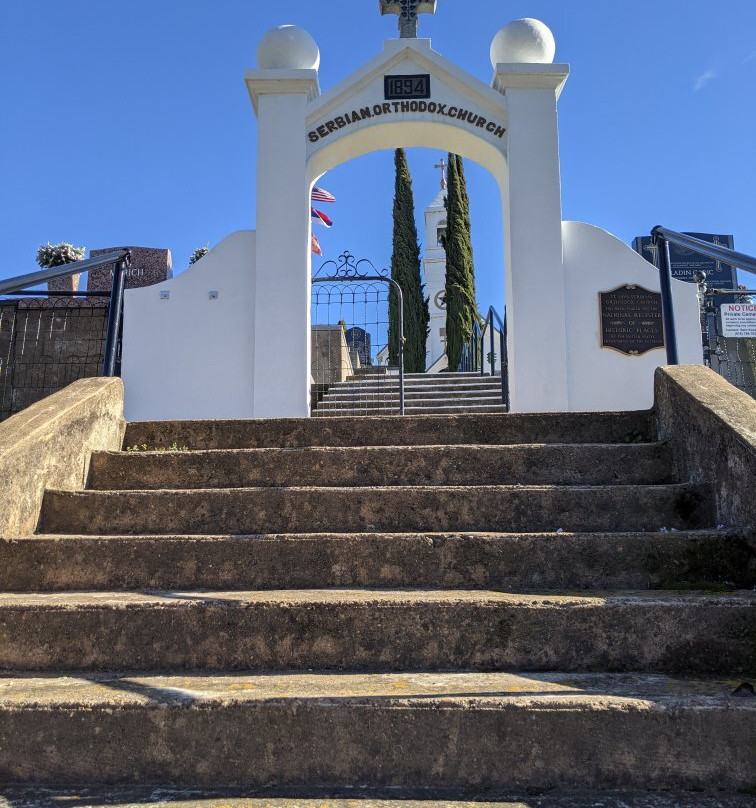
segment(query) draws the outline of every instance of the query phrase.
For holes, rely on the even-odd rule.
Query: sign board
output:
[[[747,302],[733,303],[727,303],[721,304],[720,309],[722,328],[722,335],[726,337],[747,338],[756,338],[756,304]]]
[[[643,354],[652,349],[665,347],[664,337],[661,298],[661,294],[636,285],[628,284],[610,291],[599,293],[601,338],[602,347],[611,348],[627,355],[636,356]]]
[[[430,84],[430,74],[420,74],[416,75],[384,75],[384,96],[385,100],[427,99],[431,98]]]
[[[702,271],[706,273],[706,283],[709,288],[724,289],[737,289],[737,281],[735,268],[698,254],[687,248],[670,243],[669,247],[670,251],[671,273],[673,278],[689,282],[695,282],[695,274]],[[714,243],[734,250],[734,239],[732,235],[723,235],[689,232],[685,234],[709,243]],[[653,264],[655,257],[655,250],[650,236],[636,237],[633,241],[633,249]]]
[[[125,284],[126,289],[146,286],[162,282],[172,277],[172,260],[170,250],[159,248],[149,248],[129,246],[97,249],[90,250],[90,257],[96,257],[120,249],[129,249],[131,253],[131,264],[126,273]],[[113,283],[114,265],[105,265],[89,271],[87,291],[110,291]]]

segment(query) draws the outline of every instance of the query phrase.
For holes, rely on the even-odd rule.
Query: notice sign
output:
[[[741,338],[756,338],[756,303],[725,303],[720,306],[721,319],[723,336]]]
[[[637,285],[627,284],[611,291],[599,293],[601,334],[602,346],[614,349],[627,355],[638,356],[650,350],[664,346],[664,337],[661,299],[661,295]]]

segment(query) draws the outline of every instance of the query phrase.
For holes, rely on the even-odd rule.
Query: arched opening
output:
[[[471,207],[472,237],[475,265],[478,309],[485,314],[491,304],[503,315],[505,302],[504,243],[504,197],[506,162],[501,151],[474,136],[450,126],[425,123],[375,124],[323,147],[309,158],[308,171],[311,182],[336,194],[337,204],[326,208],[337,222],[333,230],[326,231],[316,225],[312,231],[321,238],[325,254],[322,259],[313,255],[313,273],[326,260],[346,249],[371,260],[382,268],[390,266],[394,183],[393,148],[402,147],[406,150],[413,182],[416,224],[420,243],[424,282],[431,318],[426,369],[434,365],[436,372],[446,366],[434,362],[445,349],[446,313],[443,303],[443,277],[440,288],[430,288],[426,259],[445,255],[439,239],[447,224],[444,209],[427,218],[428,209],[440,195],[440,176],[435,164],[450,151],[463,156]],[[381,348],[382,335],[372,340],[375,353]],[[370,235],[356,244],[353,235],[364,234],[367,229]],[[365,229],[365,220],[372,224]]]

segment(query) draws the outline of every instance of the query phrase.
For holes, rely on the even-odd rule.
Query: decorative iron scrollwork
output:
[[[351,279],[356,280],[365,279],[389,278],[389,272],[388,268],[377,269],[368,258],[357,259],[346,249],[337,259],[324,262],[313,275],[313,280],[342,280]]]

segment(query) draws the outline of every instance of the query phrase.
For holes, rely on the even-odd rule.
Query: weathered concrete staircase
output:
[[[39,535],[0,541],[0,778],[5,782],[217,785],[303,789],[307,793],[386,787],[397,793],[495,794],[507,789],[589,788],[736,789],[753,785],[756,700],[730,695],[756,664],[753,592],[736,590],[753,584],[753,546],[744,534],[716,527],[710,487],[674,481],[668,445],[657,442],[650,412],[590,415],[483,415],[129,424],[124,444],[152,449],[187,445],[191,451],[130,451],[93,455],[88,491],[46,493]]]
[[[409,373],[405,375],[405,413],[409,415],[501,412],[506,411],[502,401],[501,376],[482,376],[478,373],[436,373],[435,374]],[[383,415],[399,413],[399,382],[397,374],[365,373],[358,376],[349,377],[346,381],[331,385],[312,413],[316,416]]]

